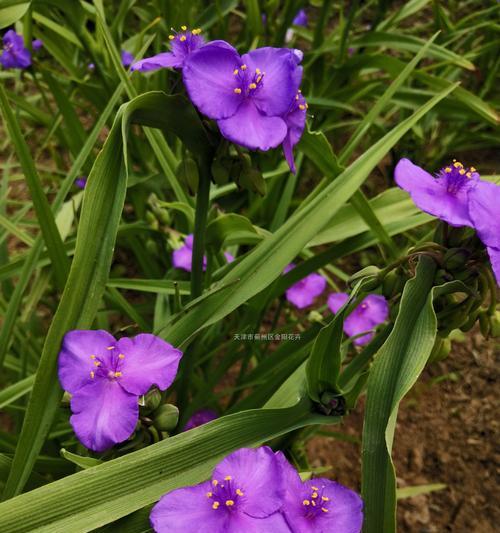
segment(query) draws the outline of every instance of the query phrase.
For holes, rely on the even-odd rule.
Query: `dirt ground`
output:
[[[400,487],[443,482],[447,489],[399,501],[398,512],[398,531],[406,533],[491,533],[500,531],[500,496],[498,490],[500,463],[498,403],[498,362],[500,351],[494,341],[484,341],[479,333],[474,333],[466,343],[454,343],[449,357],[444,361],[428,367],[415,387],[403,401],[399,413],[393,453]],[[332,465],[332,477],[354,489],[360,489],[360,444],[315,437],[308,442],[308,454],[314,466]],[[342,426],[331,428],[357,437],[361,437],[363,402],[359,403],[355,411],[346,418]]]

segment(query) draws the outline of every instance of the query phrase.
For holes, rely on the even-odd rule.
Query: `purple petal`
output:
[[[296,97],[288,113],[283,117],[287,125],[287,134],[283,142],[283,148],[284,154],[291,171],[294,173],[296,172],[293,150],[294,146],[299,142],[305,128],[307,108],[305,98],[299,93],[297,93]]]
[[[498,286],[500,286],[500,249],[489,247],[487,248],[492,268],[496,281]]]
[[[130,71],[136,71],[145,72],[157,70],[163,68],[180,68],[183,63],[183,59],[176,56],[171,52],[163,52],[151,57],[145,58],[132,64]]]
[[[193,249],[194,241],[194,236],[193,234],[189,234],[185,237],[184,242],[184,243],[188,248]]]
[[[308,23],[308,17],[306,12],[305,9],[300,9],[297,13],[295,17],[292,22],[292,24],[298,26],[307,27]]]
[[[180,248],[173,251],[172,256],[172,265],[176,268],[191,272],[192,262],[192,249],[186,245],[185,245]]]
[[[73,413],[70,422],[79,440],[88,448],[97,452],[103,451],[129,438],[134,431],[138,418],[138,402],[137,396],[126,392],[120,385],[117,380],[102,378],[96,378],[93,382],[78,390],[71,399],[71,409]]]
[[[183,71],[183,79],[190,98],[197,108],[204,114],[210,118],[217,119],[222,119],[233,116],[243,101],[243,95],[233,92],[238,85],[237,77],[233,73],[241,64],[241,59],[237,51],[226,43],[224,47],[217,44],[208,44],[188,56],[184,64]]]
[[[302,76],[302,67],[298,67],[293,49],[283,48],[263,47],[252,51],[242,56],[242,60],[252,72],[258,69],[264,73],[261,87],[256,92],[252,99],[257,107],[268,116],[282,115],[287,112],[299,88]]]
[[[184,427],[184,432],[194,428],[202,425],[218,418],[218,413],[211,409],[202,409],[192,415]]]
[[[489,247],[500,249],[500,186],[489,182],[480,181],[475,188],[469,192],[469,211],[474,227],[483,243]]]
[[[287,130],[285,122],[280,117],[269,117],[264,115],[256,108],[251,99],[247,99],[239,108],[235,114],[229,118],[218,120],[218,125],[223,136],[232,142],[253,150],[261,150],[266,151],[279,145],[286,136]]]
[[[294,304],[297,308],[302,309],[311,305],[312,305],[316,297],[322,293],[326,287],[326,279],[322,276],[316,273],[312,273],[290,287],[286,292],[286,296],[287,300]]]
[[[333,314],[336,314],[340,309],[347,301],[349,297],[347,293],[333,293],[329,295],[327,303],[329,308]]]
[[[288,266],[287,264],[283,270],[283,274],[287,274],[289,272],[294,268],[295,268],[295,264],[293,263],[289,263]]]
[[[100,359],[105,359],[109,357],[109,351],[107,348],[116,344],[115,338],[110,334],[103,330],[75,330],[67,332],[63,339],[58,361],[59,368],[58,371],[59,380],[63,389],[73,394],[84,386],[92,382],[90,375],[91,370],[95,370],[92,355],[96,356]]]
[[[202,524],[204,529],[213,533],[227,533],[229,523],[229,514],[223,509],[212,509],[212,501],[205,495],[211,490],[211,485],[208,481],[198,485],[174,490],[164,495],[153,508],[150,515],[150,521],[156,533],[185,533],[193,531]]]
[[[224,533],[290,533],[290,529],[287,524],[286,520],[280,512],[276,512],[264,518],[254,518],[243,513],[236,513],[232,516],[227,529]]]
[[[387,302],[383,296],[371,294],[365,297],[362,301],[351,313],[344,321],[344,331],[349,336],[355,336],[373,329],[378,325],[382,323],[388,318],[389,312],[389,308]],[[363,345],[370,341],[373,337],[373,332],[355,339],[354,343],[358,345]]]
[[[228,263],[232,263],[235,259],[235,258],[231,253],[226,251],[224,254],[225,258]]]
[[[124,67],[127,67],[131,65],[134,61],[134,55],[126,50],[122,50],[121,53],[121,60]]]
[[[158,337],[150,334],[140,334],[131,338],[123,338],[119,340],[116,346],[120,354],[124,356],[121,360],[120,370],[122,374],[120,378],[120,383],[125,390],[136,395],[145,394],[154,384],[161,390],[166,390],[174,380],[177,372],[179,362],[182,356],[182,352]]]
[[[42,40],[38,39],[36,39],[32,41],[32,46],[33,50],[37,51],[40,50],[43,46],[43,44]]]
[[[75,184],[78,188],[83,189],[85,188],[87,181],[87,177],[83,176],[80,177],[76,179],[75,180]]]
[[[407,191],[416,205],[422,210],[455,226],[472,226],[468,208],[468,187],[464,187],[455,192],[449,192],[447,182],[444,178],[435,178],[421,168],[415,165],[409,159],[401,159],[395,169],[395,180],[399,187]]]
[[[284,490],[281,468],[272,451],[269,447],[262,447],[255,449],[244,448],[234,452],[221,461],[214,471],[212,479],[223,480],[228,476],[232,478],[234,483],[243,491],[244,497],[240,505],[243,512],[255,518],[264,518],[274,513],[281,507]]]

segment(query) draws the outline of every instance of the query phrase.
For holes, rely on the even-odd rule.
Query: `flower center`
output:
[[[119,369],[121,362],[125,357],[125,355],[121,353],[112,352],[109,362],[93,354],[89,356],[93,364],[93,368],[90,372],[90,376],[93,380],[96,377],[106,378],[111,381],[114,381],[122,376],[122,373]],[[115,346],[110,346],[105,349],[110,351],[115,350]]]
[[[448,193],[455,195],[460,192],[464,188],[469,188],[479,177],[479,175],[474,167],[467,168],[460,162],[455,159],[451,164],[441,169],[437,175],[437,179],[443,179]]]
[[[200,44],[200,39],[197,35],[201,34],[202,30],[198,28],[199,29],[188,30],[187,26],[183,25],[182,24],[180,33],[172,29],[173,33],[168,37],[172,44],[172,48],[174,53],[179,50],[179,45],[183,50],[187,54],[195,49],[199,48]]]
[[[303,500],[302,502],[305,518],[313,519],[323,515],[329,512],[330,498],[324,495],[324,490],[325,486],[320,487],[312,486],[311,489],[311,493],[310,497]]]
[[[229,511],[235,511],[244,496],[244,493],[233,480],[231,476],[226,476],[221,482],[214,478],[211,483],[212,487],[210,491],[206,493],[207,498],[211,501],[211,506],[214,511],[225,509]]]
[[[236,79],[237,85],[234,89],[234,93],[241,95],[244,97],[249,97],[255,95],[258,90],[262,87],[265,73],[258,68],[256,68],[254,73],[250,72],[246,64],[244,64],[232,71]]]

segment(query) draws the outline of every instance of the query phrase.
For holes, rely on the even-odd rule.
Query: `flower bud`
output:
[[[179,415],[179,411],[177,407],[171,404],[164,404],[159,406],[157,410],[153,414],[153,425],[160,431],[172,431],[177,426],[178,422]]]
[[[310,322],[323,323],[323,318],[322,314],[315,310],[312,311],[311,310],[308,316],[308,319]]]
[[[152,388],[144,397],[144,401],[143,406],[147,412],[151,412],[158,408],[162,399],[162,395],[160,391],[156,388]]]
[[[326,415],[331,416],[343,416],[346,411],[346,403],[345,398],[341,395],[337,393],[329,392],[323,392],[320,398],[320,404],[318,407],[320,411]]]
[[[363,290],[368,291],[374,290],[376,288],[380,285],[380,269],[373,265],[369,265],[351,276],[348,281],[348,284],[351,286],[360,280],[365,279],[367,280],[363,285]],[[369,282],[367,278],[372,279]]]
[[[447,270],[452,271],[458,270],[464,268],[466,263],[469,258],[471,254],[467,249],[463,248],[450,248],[446,253],[443,260],[444,262],[444,266]]]
[[[396,270],[393,270],[386,275],[383,280],[382,288],[382,292],[385,297],[389,299],[401,293],[404,286],[405,280],[403,273]]]
[[[211,167],[212,176],[214,181],[217,185],[223,185],[228,183],[230,176],[231,162],[230,158],[220,158],[218,157],[213,160]]]
[[[492,316],[490,320],[491,328],[490,333],[491,331],[491,336],[494,338],[500,337],[500,311],[496,311],[494,315]]]
[[[439,336],[436,339],[434,346],[429,357],[429,362],[436,362],[440,361],[444,359],[449,355],[451,348],[451,340],[448,338],[443,338]]]
[[[267,188],[265,181],[260,171],[254,168],[244,165],[244,166],[239,176],[238,181],[239,185],[243,188],[247,189],[253,192],[257,193],[261,196],[265,196]]]

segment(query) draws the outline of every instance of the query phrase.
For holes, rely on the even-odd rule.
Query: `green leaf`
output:
[[[365,532],[370,533],[390,533],[396,531],[395,511],[396,507],[396,483],[394,467],[391,458],[391,453],[398,408],[401,400],[417,380],[425,365],[433,347],[437,331],[437,320],[433,309],[432,286],[437,265],[429,257],[421,256],[415,277],[408,281],[404,289],[397,318],[393,330],[377,354],[371,370],[367,385],[367,397],[363,432],[362,469],[362,493],[365,505]]]
[[[308,128],[304,133],[297,148],[301,151],[310,159],[312,163],[316,165],[322,173],[332,179],[342,172],[343,168],[340,166],[331,146],[323,132],[317,131],[310,131]]]
[[[84,457],[68,451],[63,448],[60,451],[60,455],[65,459],[78,466],[83,469],[89,468],[103,464],[102,460],[90,457]]]
[[[396,490],[397,500],[409,498],[437,491],[443,490],[447,488],[446,484],[437,483],[435,484],[418,485],[407,487],[399,488]]]
[[[290,431],[306,425],[329,422],[329,417],[308,414],[309,403],[302,402],[293,407],[284,409],[265,409],[246,411],[220,418],[210,423],[134,452],[128,455],[82,471],[0,504],[0,530],[15,533],[35,530],[41,533],[66,533],[70,531],[89,531],[118,519],[158,500],[161,495],[178,487],[195,484],[209,477],[214,466],[226,455],[238,448],[257,445]]]
[[[0,409],[6,406],[20,398],[31,391],[35,377],[33,374],[3,389],[0,393]]]
[[[0,29],[5,28],[13,24],[22,18],[27,11],[30,5],[31,1],[17,0],[3,0],[2,5],[0,8]]]

